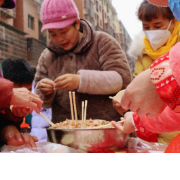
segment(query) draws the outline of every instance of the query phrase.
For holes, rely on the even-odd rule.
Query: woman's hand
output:
[[[132,116],[133,112],[128,112],[123,116],[125,117],[120,119],[126,121],[123,123],[118,123],[114,121],[112,121],[112,125],[116,128],[123,132],[127,134],[131,133],[135,131],[135,129],[134,125],[132,121]]]
[[[46,78],[42,79],[39,83],[39,86],[41,91],[44,95],[48,95],[53,93],[54,89],[54,82],[52,80]]]
[[[121,115],[123,112],[126,112],[126,110],[122,108],[121,103],[120,103],[114,99],[112,100],[113,106]]]
[[[29,108],[21,107],[14,107],[13,105],[11,112],[12,112],[14,116],[18,117],[22,117],[27,116],[32,113],[33,109]]]
[[[25,88],[14,88],[13,91],[13,96],[12,94],[10,104],[14,106],[23,107],[28,107],[33,109],[39,114],[42,107],[43,102],[39,97],[39,96],[32,93],[27,89]]]
[[[74,90],[79,88],[79,84],[80,78],[79,80],[79,75],[75,74],[67,74],[60,76],[54,81],[55,85],[55,90],[63,89],[70,90]]]
[[[152,118],[158,115],[163,111],[166,106],[166,104],[162,101],[157,93],[155,86],[151,81],[150,78],[150,69],[147,70],[139,74],[127,87],[121,100],[121,104],[123,108],[127,110],[129,109],[134,112],[136,112],[138,116],[142,117],[146,115],[148,118]]]
[[[26,145],[26,147],[30,147],[35,148],[36,146],[35,142],[38,142],[38,140],[36,136],[31,136],[27,133],[25,133],[21,134],[15,126],[11,125],[4,127],[1,133],[1,136],[4,141],[9,145],[15,146]]]

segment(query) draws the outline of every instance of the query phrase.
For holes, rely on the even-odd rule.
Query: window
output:
[[[46,43],[46,32],[44,31],[45,32],[41,32],[42,26],[43,26],[41,21],[39,19],[39,40],[45,43]]]
[[[34,17],[33,17],[29,15],[28,16],[28,27],[32,29],[34,29]]]
[[[102,26],[102,20],[100,20],[100,26]]]
[[[96,1],[96,11],[98,12],[99,11],[98,8],[98,1]]]
[[[88,1],[84,0],[84,7],[86,10],[87,6],[87,2]]]

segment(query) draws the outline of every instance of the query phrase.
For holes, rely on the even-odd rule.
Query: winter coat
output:
[[[54,81],[57,77],[68,73],[80,75],[80,83],[79,87],[76,91],[76,99],[78,119],[81,119],[81,102],[88,99],[87,114],[87,119],[91,118],[96,119],[115,120],[119,118],[119,115],[112,105],[112,101],[109,99],[109,95],[113,95],[122,89],[124,89],[130,83],[131,79],[130,70],[125,55],[117,41],[111,36],[103,32],[93,31],[87,21],[81,20],[80,30],[83,34],[83,36],[76,48],[70,51],[66,51],[61,48],[51,41],[48,43],[47,47],[43,52],[40,57],[37,68],[37,72],[35,76],[35,82],[36,92],[44,102],[43,107],[48,108],[52,107],[52,120],[54,123],[63,121],[67,118],[71,119],[69,96],[69,90],[58,90],[47,96],[44,96],[40,91],[38,82],[44,78],[48,78]]]

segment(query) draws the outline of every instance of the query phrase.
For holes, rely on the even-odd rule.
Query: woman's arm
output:
[[[138,130],[145,133],[147,128],[148,132],[149,131],[157,133],[163,133],[168,132],[179,131],[180,129],[180,120],[179,122],[180,117],[180,113],[176,113],[173,111],[168,107],[166,107],[164,111],[158,116],[154,118],[150,119],[145,116],[140,118],[136,113],[133,114],[133,118],[135,126]]]
[[[116,93],[120,90],[126,88],[126,86],[130,83],[131,79],[130,69],[129,68],[126,57],[120,46],[116,40],[108,35],[104,33],[102,33],[98,35],[98,51],[99,59],[98,59],[100,66],[101,70],[100,71],[90,70],[79,70],[78,73],[80,76],[80,85],[78,91],[79,92],[93,94],[111,94]]]

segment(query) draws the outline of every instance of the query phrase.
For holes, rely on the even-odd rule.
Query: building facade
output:
[[[13,57],[22,58],[26,59],[32,66],[36,67],[39,57],[43,50],[46,46],[46,34],[40,32],[42,25],[39,12],[40,12],[40,7],[43,0],[16,0],[16,8],[11,10],[4,9],[0,8],[0,36],[1,40],[0,45],[0,62],[7,58]]]
[[[131,42],[131,39],[127,31],[122,23],[117,17],[117,13],[115,9],[112,4],[112,0],[74,0],[77,6],[80,13],[80,18],[88,20],[91,24],[93,29],[98,31],[102,31],[106,32],[112,36],[118,41],[125,53],[131,70],[131,74],[133,75],[135,64],[135,60],[132,58],[128,56],[127,51],[129,46]]]
[[[17,57],[26,59],[32,66],[37,67],[38,60],[49,39],[49,35],[47,31],[42,33],[41,30],[42,24],[40,20],[40,8],[43,0],[16,0],[16,8],[11,10],[4,9],[0,8],[0,36],[1,40],[0,45],[0,62],[9,57]],[[112,5],[112,0],[74,0],[78,8],[80,14],[80,18],[85,19],[91,23],[93,29],[100,31],[105,31],[116,39],[122,47],[126,54],[131,39],[128,33],[124,27],[120,20],[117,19],[117,13],[115,9]],[[134,68],[131,61],[128,56],[128,61],[131,69],[132,68],[133,73]]]
[[[132,40],[131,39],[131,38],[127,32],[122,22],[121,22],[117,17],[115,21],[116,23],[116,34],[118,37],[122,48],[124,52],[126,52],[127,59],[130,67],[132,77],[133,79],[133,75],[135,67],[135,63],[136,59],[133,59],[135,58],[129,56],[127,53],[129,47]]]

